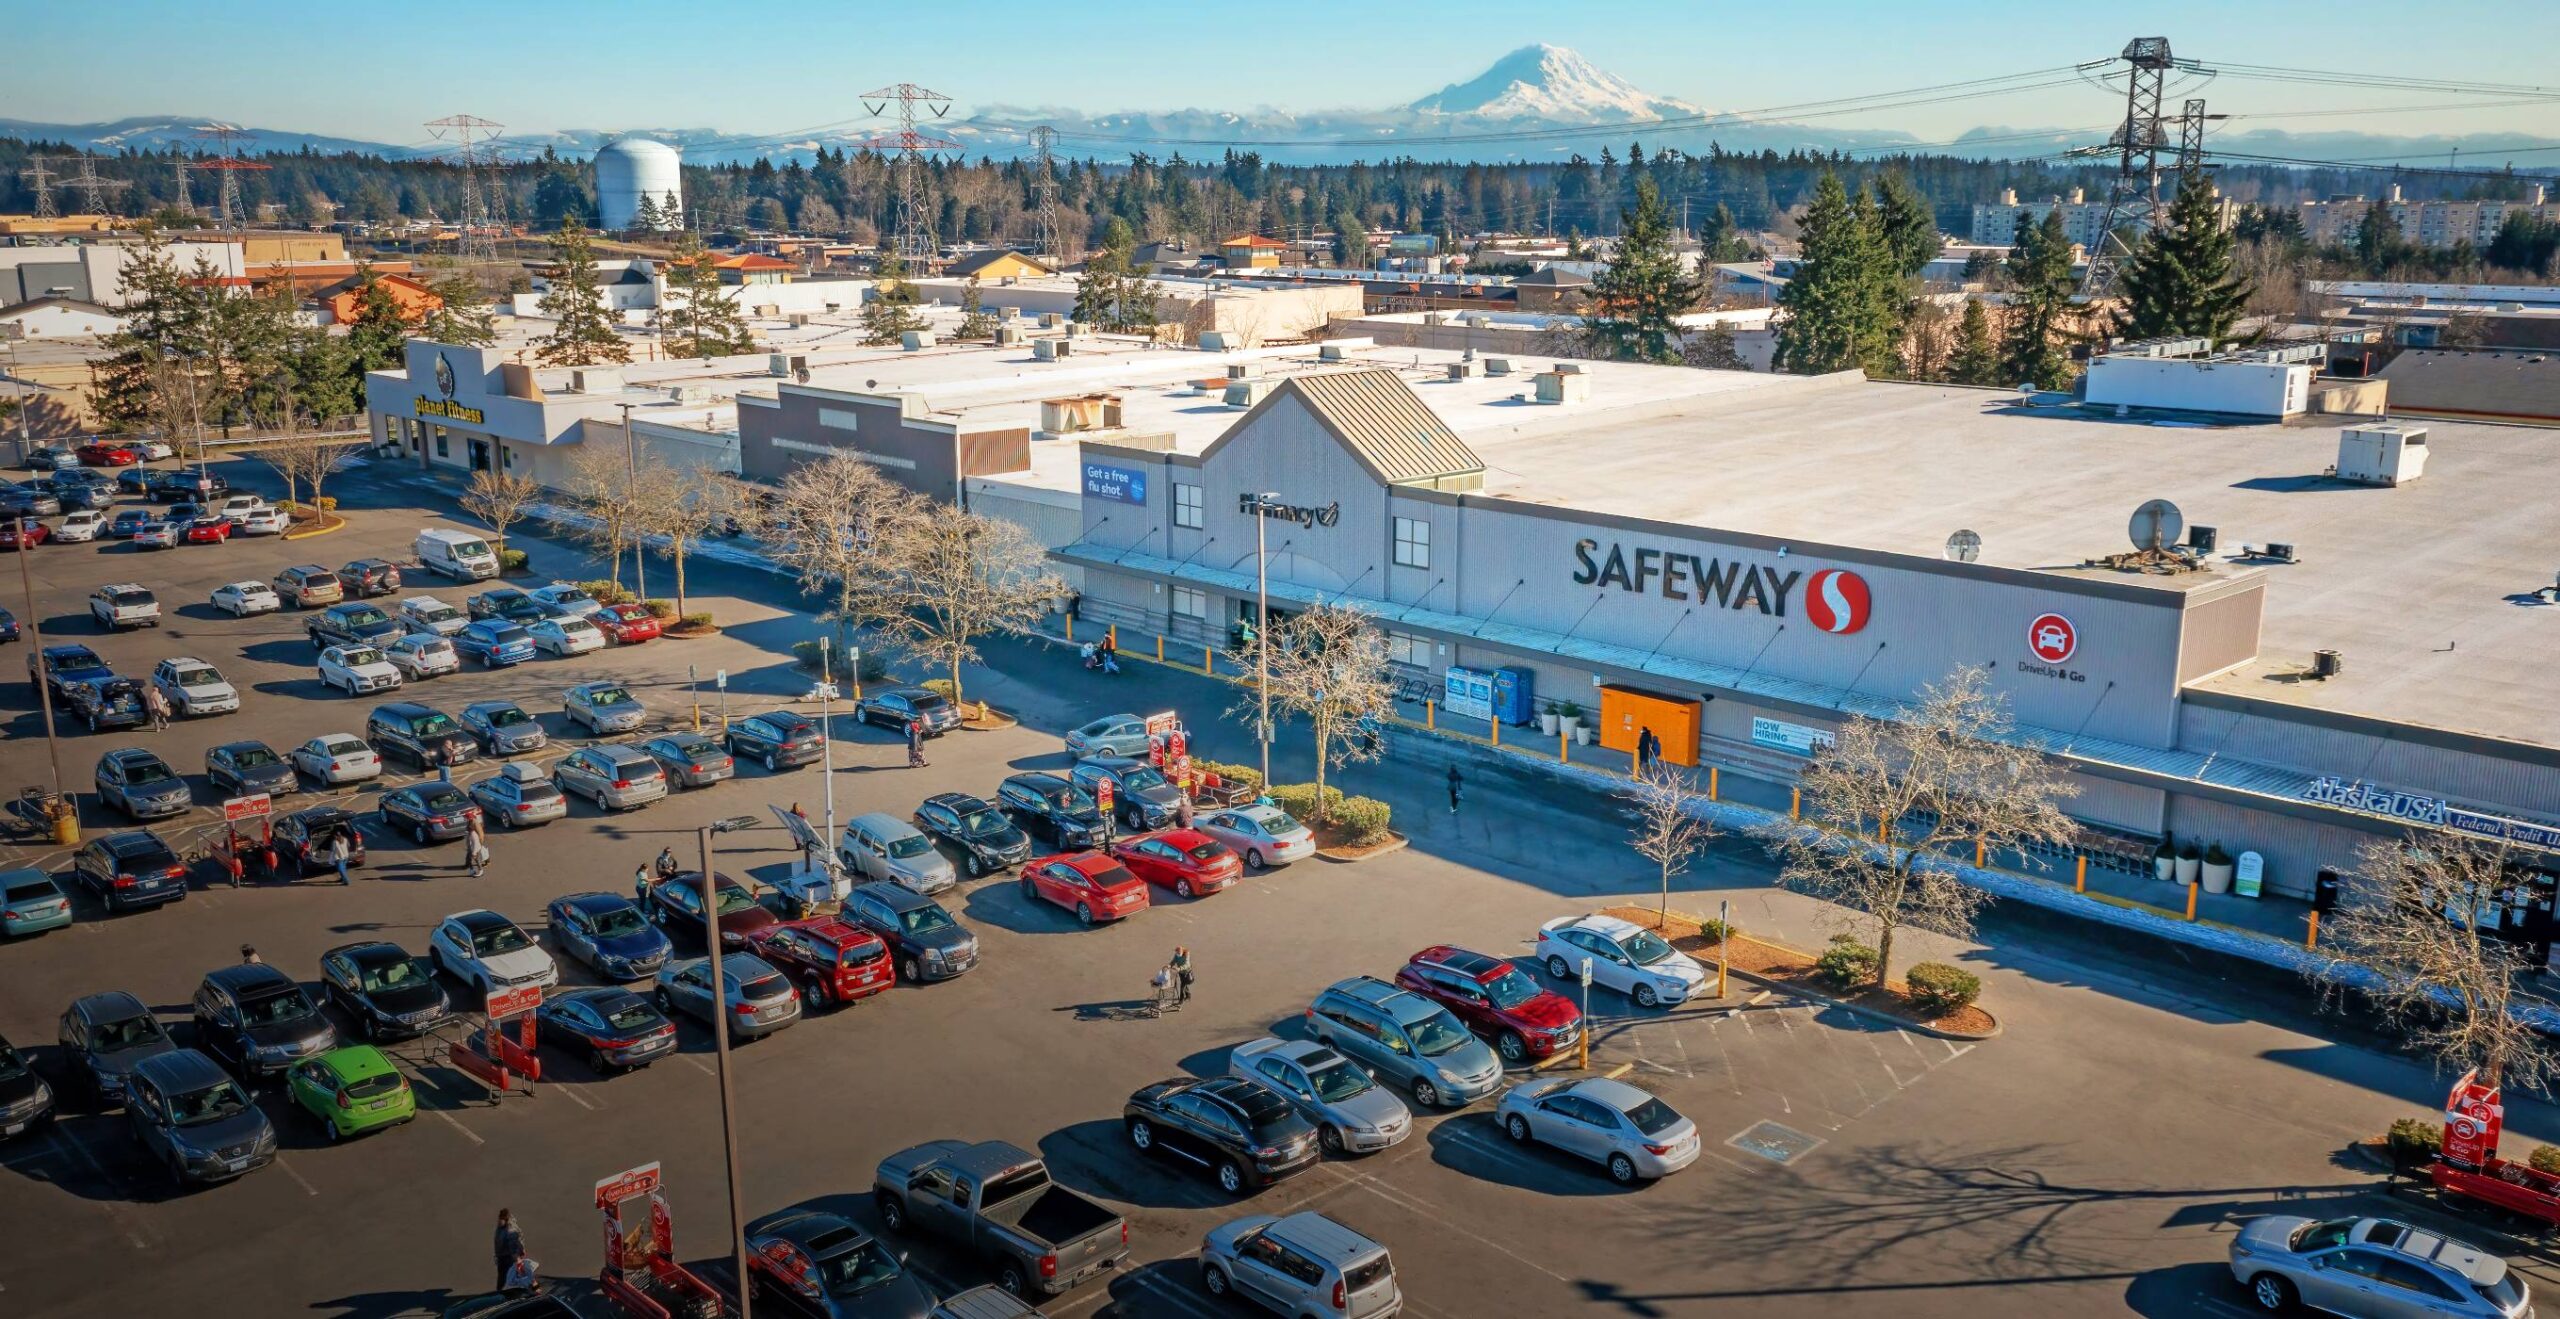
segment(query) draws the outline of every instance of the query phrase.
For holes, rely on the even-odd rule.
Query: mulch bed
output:
[[[662,624],[661,636],[682,639],[706,637],[717,635],[721,629],[716,623],[692,624],[679,622],[670,624]]]
[[[977,702],[969,702],[964,705],[965,709],[972,712],[964,715],[960,727],[967,731],[995,731],[1015,727],[1019,722],[1015,717]]]
[[[1939,1017],[1926,1017],[1909,1003],[1907,986],[1898,981],[1854,991],[1841,991],[1815,976],[1816,955],[1759,939],[1734,931],[1722,951],[1728,967],[1791,988],[1865,1008],[1952,1035],[1987,1037],[2000,1030],[1996,1018],[1975,1004]],[[1646,928],[1657,928],[1674,947],[1705,963],[1718,958],[1718,943],[1702,935],[1702,918],[1675,911],[1663,922],[1654,908],[1612,907],[1603,912]]]
[[[1354,845],[1342,842],[1340,833],[1328,826],[1316,829],[1317,857],[1336,862],[1356,862],[1403,849],[1410,842],[1406,836],[1390,830],[1385,838],[1370,843]]]

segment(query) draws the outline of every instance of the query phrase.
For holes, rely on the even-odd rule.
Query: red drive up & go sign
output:
[[[2045,613],[2038,616],[2028,625],[2027,638],[2030,653],[2047,664],[2059,664],[2065,662],[2076,652],[2077,644],[2076,628],[2069,619],[2057,613]]]

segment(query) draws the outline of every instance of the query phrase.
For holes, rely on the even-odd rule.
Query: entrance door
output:
[[[474,471],[485,471],[491,468],[490,444],[486,439],[474,438],[469,441],[470,468]]]

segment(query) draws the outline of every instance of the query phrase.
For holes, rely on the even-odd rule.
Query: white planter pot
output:
[[[2176,882],[2182,886],[2194,885],[2198,880],[2201,863],[2200,858],[2187,858],[2181,857],[2176,860]]]
[[[1577,724],[1573,731],[1578,744],[1588,746],[1594,741],[1595,729],[1581,726]]]
[[[1580,717],[1559,717],[1558,726],[1563,733],[1578,736],[1581,725]]]
[[[2175,857],[2167,855],[2155,855],[2153,859],[2155,876],[2159,881],[2168,882],[2174,878],[2175,870]]]
[[[1552,736],[1557,734],[1559,721],[1556,715],[1550,712],[1539,715],[1540,728],[1545,735]]]
[[[2201,866],[2202,883],[2206,893],[2223,894],[2230,891],[2235,867],[2229,863],[2216,864],[2206,863]]]

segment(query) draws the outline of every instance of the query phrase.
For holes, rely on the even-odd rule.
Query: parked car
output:
[[[350,601],[330,606],[306,622],[306,632],[314,648],[337,645],[387,646],[406,634],[405,627],[379,606],[366,601]]]
[[[584,618],[601,610],[605,605],[579,587],[565,582],[555,581],[524,593],[529,598],[542,607],[547,615]]]
[[[659,637],[662,633],[662,623],[646,606],[634,602],[606,606],[589,617],[589,621],[598,628],[609,642],[618,645],[638,644]]]
[[[932,840],[910,824],[882,811],[859,815],[846,823],[836,845],[836,856],[845,869],[865,878],[896,883],[928,895],[948,889],[957,882],[951,863],[933,848]]]
[[[881,936],[891,946],[900,979],[910,983],[951,979],[975,967],[981,953],[977,937],[932,899],[898,885],[876,882],[857,885],[844,901],[843,916]]]
[[[227,494],[217,499],[207,499],[205,513],[229,523],[234,523],[257,512],[268,510],[272,507],[264,498],[254,494]]]
[[[538,1039],[545,1045],[582,1052],[590,1067],[599,1074],[635,1070],[677,1050],[679,1042],[675,1024],[646,997],[620,986],[587,986],[548,993],[536,1011]]]
[[[1085,926],[1124,919],[1148,908],[1148,887],[1106,853],[1082,852],[1037,859],[1024,865],[1019,882],[1025,899],[1044,901],[1072,911]]]
[[[31,519],[58,516],[63,512],[59,497],[48,491],[21,484],[0,488],[0,515],[12,520],[1,529],[15,534],[17,527],[23,523],[30,536],[29,544],[41,544],[49,532],[45,525]]]
[[[441,637],[412,633],[391,642],[381,650],[385,658],[409,682],[461,672],[461,660],[451,642]]]
[[[100,441],[81,445],[73,451],[80,464],[89,467],[123,467],[133,465],[140,461],[140,454],[133,449],[120,444]]]
[[[0,936],[19,938],[69,926],[74,918],[69,896],[51,874],[43,870],[20,869],[0,872]]]
[[[929,1319],[936,1301],[933,1290],[905,1267],[904,1256],[844,1217],[819,1210],[794,1209],[760,1218],[745,1227],[747,1271],[751,1303],[764,1311],[818,1319]]]
[[[1063,777],[1045,771],[1011,775],[999,785],[997,803],[1007,816],[1033,838],[1045,840],[1059,850],[1097,849],[1107,845],[1112,837],[1109,820],[1101,814],[1090,796]]]
[[[138,728],[151,721],[146,699],[146,686],[141,680],[108,676],[65,685],[62,695],[70,713],[80,719],[91,734],[108,729]]]
[[[459,717],[462,727],[477,739],[484,753],[495,756],[506,756],[541,750],[547,745],[547,734],[539,722],[512,700],[478,701],[464,707]]]
[[[472,802],[482,810],[485,818],[511,830],[532,827],[567,817],[567,797],[537,766],[525,761],[505,765],[499,773],[474,783],[467,789]]]
[[[169,443],[160,439],[145,438],[127,442],[129,447],[133,447],[146,461],[161,461],[173,459],[176,455],[175,448]]]
[[[84,543],[96,541],[107,525],[107,515],[94,508],[86,508],[68,512],[53,527],[52,539],[66,543]]]
[[[1507,1090],[1495,1111],[1499,1125],[1516,1143],[1542,1143],[1604,1166],[1612,1180],[1624,1186],[1664,1177],[1696,1161],[1701,1151],[1696,1125],[1653,1095],[1621,1079],[1557,1077],[1526,1081]]]
[[[1030,838],[1000,811],[980,798],[964,793],[942,793],[926,798],[911,818],[913,824],[929,836],[961,853],[961,868],[972,878],[1005,871],[1026,861],[1031,853]]]
[[[70,449],[44,446],[27,451],[22,465],[25,469],[36,472],[50,472],[58,469],[77,465],[78,459]]]
[[[456,913],[441,920],[429,938],[429,959],[441,973],[486,994],[489,990],[530,986],[548,987],[558,984],[558,970],[552,959],[511,920],[485,908]]]
[[[721,959],[721,999],[714,1007],[708,957],[673,963],[658,978],[654,996],[659,1008],[671,1016],[681,1013],[716,1029],[726,1027],[733,1041],[758,1039],[782,1030],[800,1019],[801,1007],[797,993],[789,980],[760,958],[748,953],[730,952]]]
[[[1386,1247],[1320,1212],[1300,1211],[1281,1217],[1249,1215],[1207,1231],[1199,1253],[1202,1288],[1221,1301],[1235,1295],[1282,1316],[1341,1315],[1349,1319],[1385,1319],[1401,1312],[1403,1299]]]
[[[233,520],[235,533],[242,536],[259,537],[280,535],[290,529],[291,517],[285,510],[273,507],[265,507],[250,512]]]
[[[1479,1036],[1490,1040],[1506,1064],[1515,1066],[1552,1056],[1579,1043],[1584,1025],[1581,1012],[1571,997],[1548,988],[1511,961],[1447,945],[1436,945],[1414,954],[1394,978],[1397,985],[1441,1004]]]
[[[1066,749],[1072,758],[1079,759],[1100,756],[1146,758],[1155,745],[1145,718],[1135,714],[1122,713],[1105,716],[1069,732],[1065,738]]]
[[[2482,1319],[2526,1319],[2533,1311],[2529,1286],[2503,1258],[2434,1230],[2382,1218],[2313,1219],[2271,1214],[2250,1219],[2232,1238],[2228,1253],[2232,1273],[2262,1310],[2286,1314],[2298,1305],[2344,1316],[2478,1316]]]
[[[1248,868],[1255,870],[1302,860],[1315,854],[1313,832],[1277,806],[1247,805],[1212,812],[1196,820],[1194,827],[1238,853]]]
[[[654,976],[670,956],[673,946],[665,933],[650,922],[634,900],[615,892],[597,891],[565,895],[551,901],[546,910],[550,938],[556,951],[588,966],[600,976],[617,981],[632,981]]]
[[[1068,775],[1074,784],[1100,802],[1103,784],[1111,785],[1112,817],[1117,827],[1134,832],[1162,828],[1174,822],[1186,796],[1150,763],[1117,756],[1089,758],[1074,765]]]
[[[644,912],[663,930],[683,934],[699,945],[703,943],[706,930],[703,888],[699,871],[684,871],[667,880],[650,883],[640,895]],[[756,890],[727,874],[717,874],[716,883],[721,946],[731,950],[742,949],[756,932],[777,923],[777,917],[758,902]]]
[[[637,809],[667,797],[669,789],[666,775],[656,761],[630,745],[602,744],[577,749],[552,766],[552,783],[564,793],[586,797],[604,812]]]
[[[572,687],[564,693],[564,713],[569,720],[585,727],[592,736],[637,730],[645,720],[646,712],[625,686],[616,681],[597,681]]]
[[[608,644],[602,631],[584,617],[575,615],[561,615],[540,619],[525,625],[525,630],[531,638],[538,653],[567,657],[602,649]]]
[[[151,497],[165,502],[183,500],[205,500],[227,495],[230,487],[227,479],[222,476],[184,469],[156,472],[151,479],[149,492]]]
[[[1412,1112],[1362,1067],[1326,1045],[1312,1041],[1265,1037],[1239,1045],[1230,1051],[1228,1073],[1260,1083],[1284,1098],[1316,1127],[1321,1145],[1329,1154],[1364,1153],[1390,1148],[1413,1133]]]
[[[130,543],[135,550],[173,549],[179,543],[182,533],[182,523],[166,518],[147,521],[134,532]]]
[[[178,1051],[179,1047],[167,1029],[138,997],[122,990],[88,994],[72,1002],[60,1017],[57,1036],[63,1073],[81,1084],[105,1106],[121,1105],[134,1069],[147,1059]]]
[[[288,757],[298,772],[329,787],[378,778],[384,770],[380,758],[370,745],[350,734],[325,734],[301,744]]]
[[[245,1090],[205,1054],[193,1049],[181,1049],[142,1060],[131,1072],[124,1101],[128,1121],[148,1156],[163,1166],[180,1185],[225,1182],[266,1166],[276,1158],[277,1137],[273,1127]]]
[[[466,598],[465,610],[473,620],[501,620],[522,624],[548,616],[544,606],[525,592],[512,587],[499,587]]]
[[[140,748],[120,748],[103,754],[95,770],[95,783],[101,800],[138,821],[183,814],[193,807],[193,796],[187,785],[156,753]]]
[[[88,596],[88,611],[102,628],[111,632],[140,627],[157,627],[160,622],[161,610],[155,595],[147,588],[137,583],[121,583],[99,587]]]
[[[16,641],[22,638],[21,626],[13,614],[4,608],[0,608],[0,642]]]
[[[365,558],[352,561],[341,566],[336,572],[349,595],[368,598],[394,594],[400,591],[402,584],[401,570],[398,565],[381,558]]]
[[[382,794],[376,807],[384,829],[407,834],[421,846],[460,838],[468,831],[469,821],[482,815],[481,810],[462,789],[449,783],[429,781],[396,788]]]
[[[233,524],[222,516],[210,514],[199,514],[184,525],[180,538],[186,544],[225,544],[232,533]]]
[[[927,1319],[1039,1319],[1043,1312],[991,1283],[973,1287],[945,1298],[930,1311]]]
[[[1423,1109],[1464,1104],[1494,1093],[1502,1080],[1502,1064],[1492,1049],[1467,1031],[1446,1009],[1429,999],[1368,976],[1355,976],[1334,983],[1318,994],[1305,1016],[1316,1039],[1375,1071],[1381,1079],[1404,1088]]]
[[[350,868],[364,865],[367,854],[365,838],[353,815],[341,807],[329,805],[306,808],[277,817],[270,827],[270,843],[276,855],[276,876],[295,880],[315,873],[334,872],[334,841],[342,836],[348,841]]]
[[[417,1111],[413,1092],[401,1071],[375,1045],[354,1043],[297,1064],[287,1071],[287,1093],[303,1111],[319,1122],[331,1142],[413,1121]]]
[[[855,713],[859,722],[887,727],[903,734],[910,722],[921,719],[925,737],[938,737],[959,727],[961,720],[959,708],[940,694],[921,687],[896,687],[871,692],[855,705]]]
[[[12,1139],[34,1130],[51,1116],[55,1100],[53,1090],[34,1070],[29,1060],[4,1037],[0,1037],[0,1142]]]
[[[46,646],[27,656],[27,666],[31,682],[41,670],[53,698],[60,700],[67,685],[113,676],[109,665],[85,644],[67,643]]]
[[[1179,1077],[1151,1084],[1136,1091],[1124,1105],[1124,1128],[1133,1147],[1141,1152],[1179,1159],[1207,1173],[1228,1195],[1238,1195],[1275,1183],[1320,1161],[1315,1128],[1278,1094],[1253,1081],[1223,1075],[1206,1079]]]
[[[430,964],[393,942],[370,940],[340,945],[323,954],[320,965],[323,997],[354,1023],[359,1036],[368,1041],[415,1038],[434,1029],[452,1016],[452,1003]]]
[[[1054,1181],[1041,1156],[1002,1141],[968,1142],[944,1138],[888,1155],[875,1171],[873,1203],[883,1225],[890,1233],[919,1232],[946,1239],[992,1266],[1000,1287],[1022,1298],[1061,1295],[1122,1263],[1129,1255],[1127,1221],[1113,1210]]]
[[[1641,1008],[1674,1005],[1686,1000],[1706,982],[1709,973],[1696,961],[1674,949],[1656,933],[1621,919],[1597,914],[1553,919],[1541,925],[1533,952],[1556,980],[1574,980],[1582,963],[1589,961],[1594,984],[1626,994]]]
[[[875,933],[837,917],[823,916],[775,924],[761,929],[748,940],[748,948],[800,986],[807,1006],[847,1006],[893,987],[895,978],[887,943]]]
[[[535,651],[533,643],[525,629],[513,623],[494,620],[480,620],[469,624],[451,638],[458,653],[491,669],[511,666],[533,658]]]
[[[1172,828],[1115,841],[1105,851],[1137,877],[1157,887],[1171,889],[1186,900],[1221,891],[1239,881],[1243,864],[1234,851],[1210,836],[1195,829]]]
[[[210,663],[190,657],[174,657],[160,661],[153,671],[151,682],[162,694],[176,714],[189,718],[237,711],[240,707],[240,693]]]
[[[449,639],[462,631],[471,620],[460,610],[432,596],[413,596],[402,601],[397,616],[412,633],[433,635]]]
[[[344,586],[335,574],[318,565],[299,565],[283,569],[271,582],[278,596],[298,609],[304,609],[341,603],[344,599]]]
[[[759,760],[768,772],[815,762],[825,754],[825,734],[814,721],[791,711],[774,711],[750,716],[732,723],[726,734],[727,747],[734,757]]]
[[[222,967],[204,976],[191,1005],[197,1046],[230,1066],[242,1080],[255,1083],[283,1072],[295,1062],[337,1047],[335,1028],[299,984],[280,969],[260,962]]]
[[[422,770],[440,765],[458,766],[476,759],[477,741],[444,713],[428,705],[403,701],[375,707],[368,715],[365,737],[386,754],[396,753],[405,757]]]
[[[182,900],[187,896],[187,874],[184,865],[163,840],[149,830],[132,830],[91,837],[73,853],[74,878],[93,893],[109,913]]]
[[[279,611],[283,602],[271,586],[263,582],[245,581],[227,584],[214,590],[210,596],[212,606],[236,617],[247,617]]]
[[[673,786],[687,789],[704,787],[735,777],[735,759],[713,738],[696,732],[676,732],[649,739],[640,744],[640,750],[658,763]]]
[[[351,697],[394,690],[403,685],[404,679],[399,669],[392,665],[380,649],[364,643],[326,647],[314,662],[318,679],[324,687],[342,689]]]
[[[113,480],[113,487],[118,493],[148,497],[153,481],[163,473],[141,468],[129,468],[117,472]]]
[[[263,742],[247,740],[217,745],[205,753],[205,769],[210,786],[218,793],[228,796],[246,796],[254,794],[285,795],[300,787],[292,765]]]

